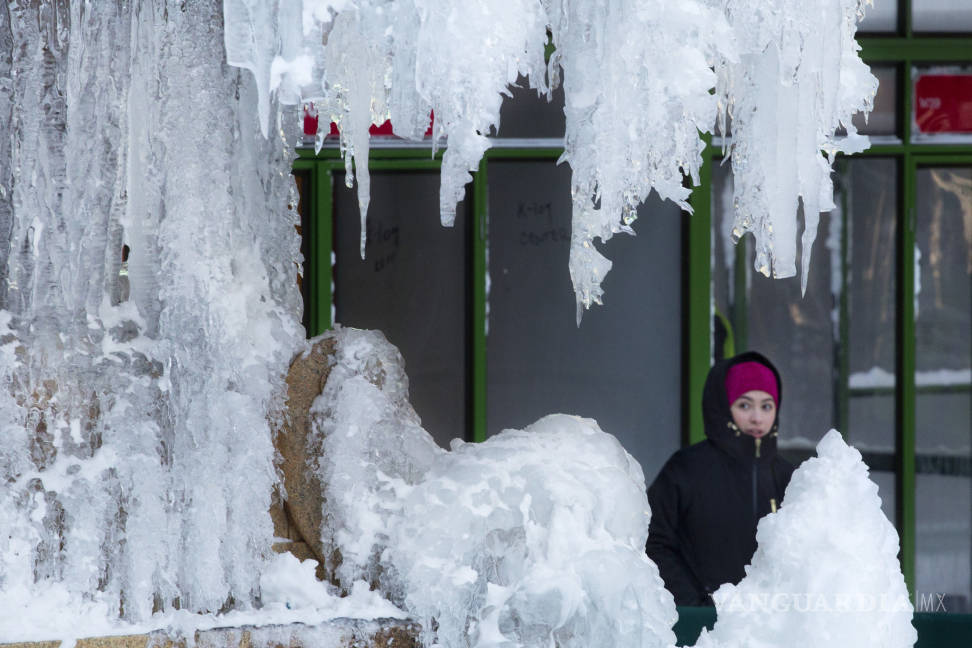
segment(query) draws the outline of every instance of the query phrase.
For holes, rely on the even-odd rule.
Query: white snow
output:
[[[750,231],[756,236],[756,270],[785,278],[796,273],[797,204],[804,201],[802,276],[805,284],[819,213],[833,208],[830,174],[834,153],[861,151],[869,145],[850,122],[853,113],[870,110],[878,82],[860,59],[854,37],[867,0],[345,0],[341,3],[292,0],[278,13],[242,0],[225,0],[227,61],[252,71],[257,81],[262,128],[266,134],[269,96],[275,91],[282,103],[313,102],[320,111],[318,149],[333,120],[338,126],[350,184],[354,158],[362,223],[371,197],[368,170],[369,127],[390,118],[399,137],[422,139],[430,110],[434,113],[433,146],[449,141],[442,165],[440,214],[443,225],[451,225],[466,185],[490,144],[487,136],[498,129],[500,103],[520,74],[543,96],[562,82],[565,94],[566,132],[564,158],[572,167],[573,224],[569,267],[579,312],[602,299],[601,284],[612,263],[594,247],[620,232],[631,233],[636,210],[652,190],[690,211],[685,176],[697,185],[704,144],[699,136],[733,116],[731,153],[735,180],[735,240]],[[556,48],[547,65],[542,58],[548,31]],[[839,126],[846,128],[847,137],[835,138]]]
[[[846,445],[838,432],[832,429],[817,445],[817,457],[805,461],[793,475],[780,510],[761,519],[757,532],[758,548],[739,585],[724,584],[713,596],[718,618],[711,632],[703,632],[696,647],[797,645],[811,647],[840,646],[911,647],[918,638],[911,621],[913,609],[898,561],[899,540],[895,529],[882,512],[877,485],[868,478],[868,470],[857,450]]]
[[[260,578],[263,605],[260,610],[237,610],[222,614],[196,614],[183,610],[172,610],[156,613],[136,623],[120,620],[111,608],[112,601],[101,593],[93,593],[89,599],[79,599],[60,583],[39,583],[27,588],[3,588],[0,592],[0,642],[45,641],[60,640],[69,645],[79,638],[127,635],[164,631],[171,636],[191,637],[198,630],[245,626],[258,627],[300,624],[313,627],[337,619],[404,619],[406,614],[361,581],[353,583],[348,596],[342,597],[330,586],[317,580],[314,574],[317,562],[301,561],[289,554],[279,554],[269,561]]]

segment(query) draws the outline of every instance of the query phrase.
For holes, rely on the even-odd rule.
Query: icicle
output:
[[[251,25],[256,34],[243,57],[235,43],[232,56],[257,74],[269,65],[251,60],[258,55],[279,57],[268,88],[282,88],[281,101],[290,102],[295,94],[318,101],[341,127],[342,154],[364,161],[368,143],[360,131],[391,116],[397,135],[420,139],[431,108],[436,116],[433,151],[446,139],[439,204],[441,223],[451,225],[466,185],[490,144],[487,134],[497,126],[502,95],[520,73],[543,94],[564,78],[566,128],[564,160],[572,165],[573,231],[569,268],[580,308],[600,302],[600,285],[608,268],[600,253],[590,254],[595,237],[606,243],[616,232],[630,232],[638,208],[653,189],[690,212],[684,177],[697,184],[703,144],[699,136],[734,116],[731,157],[736,179],[736,232],[755,234],[757,271],[784,278],[796,274],[797,208],[801,197],[808,210],[830,209],[830,168],[819,151],[856,151],[867,145],[850,124],[854,111],[869,110],[877,82],[858,56],[854,35],[865,0],[541,0],[399,0],[348,0],[325,2],[304,1],[302,44],[282,44],[279,52],[267,52],[265,31],[284,33],[295,20]],[[801,256],[804,284],[816,227],[816,210],[805,222]],[[368,201],[367,165],[357,164],[358,194],[364,220]],[[239,0],[227,3],[238,14],[227,22],[235,26],[247,17]],[[549,28],[556,49],[547,66],[542,57]],[[840,124],[850,133],[844,140],[833,137]]]

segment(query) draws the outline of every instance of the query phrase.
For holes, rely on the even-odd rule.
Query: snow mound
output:
[[[428,628],[433,618],[438,624],[438,642],[444,646],[482,646],[509,643],[525,646],[667,646],[673,642],[674,600],[664,588],[657,569],[644,552],[649,516],[641,468],[612,436],[601,431],[593,420],[558,414],[546,417],[523,430],[507,430],[482,444],[453,443],[453,451],[436,462],[427,478],[403,500],[406,516],[396,528],[387,554],[400,579],[405,607]]]
[[[713,648],[719,646],[790,645],[797,636],[801,646],[905,647],[914,645],[918,635],[910,622],[913,610],[897,558],[899,546],[897,532],[882,512],[877,486],[868,478],[868,469],[857,450],[845,444],[839,433],[832,429],[817,445],[817,457],[805,461],[792,476],[781,510],[760,520],[757,532],[758,548],[743,580],[736,586],[725,584],[714,595],[718,619],[711,633],[703,633],[696,647]]]
[[[649,514],[642,469],[613,436],[600,431],[595,421],[560,414],[546,417],[523,430],[507,430],[479,445],[453,441],[451,453],[437,448],[407,403],[407,383],[397,352],[379,333],[338,329],[337,359],[323,391],[314,405],[323,452],[320,468],[326,491],[324,534],[344,560],[334,568],[344,584],[361,579],[380,584],[382,590],[424,626],[426,646],[434,639],[442,647],[510,645],[578,647],[596,645],[668,646],[674,643],[675,604],[645,552]],[[381,379],[375,386],[359,372]]]

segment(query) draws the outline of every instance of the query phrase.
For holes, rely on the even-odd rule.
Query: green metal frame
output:
[[[686,260],[683,264],[684,289],[683,289],[686,342],[683,346],[683,421],[683,444],[688,445],[705,439],[701,402],[704,384],[712,358],[712,315],[713,311],[711,283],[712,245],[712,194],[711,187],[713,158],[705,155],[699,172],[700,186],[693,190],[690,201],[694,213],[684,220],[685,228],[683,256]],[[705,136],[707,151],[712,151],[711,136]],[[739,340],[734,334],[734,342],[738,351]]]

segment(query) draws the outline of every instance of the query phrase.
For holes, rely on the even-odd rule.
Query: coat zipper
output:
[[[752,503],[754,519],[758,519],[757,474],[757,462],[754,460],[752,464]],[[755,458],[760,458],[761,437],[754,438],[755,454]]]
[[[757,464],[753,461],[752,468],[752,507],[753,511],[754,519],[758,519],[757,498]]]

